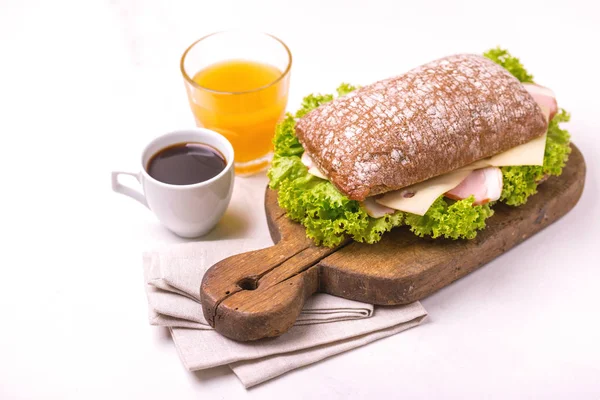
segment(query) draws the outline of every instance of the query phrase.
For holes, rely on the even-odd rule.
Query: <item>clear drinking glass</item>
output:
[[[283,117],[287,103],[292,56],[290,50],[280,39],[265,33],[242,31],[225,31],[211,34],[193,43],[184,53],[181,59],[181,71],[183,75],[191,109],[198,125],[221,133],[232,143],[235,153],[235,170],[237,175],[249,175],[265,169],[268,165],[272,155],[272,142],[275,126]]]

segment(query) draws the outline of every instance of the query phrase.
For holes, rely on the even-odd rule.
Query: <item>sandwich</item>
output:
[[[317,244],[332,247],[338,245],[348,236],[358,242],[375,243],[387,232],[396,227],[407,226],[415,235],[454,239],[473,239],[494,213],[493,206],[499,202],[515,207],[525,204],[547,178],[560,175],[568,159],[570,134],[559,125],[570,120],[569,114],[557,106],[556,97],[550,89],[536,84],[519,60],[499,47],[482,55],[460,54],[438,59],[401,75],[361,87],[342,84],[337,90],[337,95],[310,95],[304,98],[300,109],[294,114],[288,113],[276,129],[274,140],[274,157],[268,173],[270,188],[277,190],[279,204],[290,218],[305,225],[307,236]]]

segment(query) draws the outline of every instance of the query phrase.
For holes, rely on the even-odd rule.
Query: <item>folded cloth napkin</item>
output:
[[[379,307],[324,294],[313,295],[306,303],[295,325],[286,333],[279,337],[250,342],[236,342],[219,334],[211,328],[204,318],[199,298],[200,283],[206,270],[216,262],[231,255],[271,245],[263,211],[257,204],[262,205],[265,184],[264,179],[237,180],[228,214],[238,216],[228,220],[226,215],[224,224],[203,241],[174,245],[143,254],[144,275],[149,308],[149,320],[151,324],[169,327],[180,358],[187,369],[191,371],[224,365],[228,365],[246,387],[250,387],[292,370],[419,325],[427,314],[418,301],[406,306]],[[227,228],[237,222],[246,231],[239,235]]]
[[[384,337],[392,335],[419,324],[427,314],[419,302],[407,306],[393,307],[378,307],[375,313],[372,305],[323,294],[314,295],[306,303],[294,327],[281,337],[246,343],[234,341],[222,336],[212,329],[203,316],[199,295],[199,288],[205,270],[219,260],[227,256],[221,251],[217,251],[214,244],[207,246],[200,243],[188,243],[168,247],[161,250],[145,253],[143,259],[144,273],[149,309],[149,320],[151,324],[169,327],[180,357],[186,368],[192,371],[228,364],[247,388],[297,368]],[[235,253],[246,249],[236,250],[228,248],[229,252]]]

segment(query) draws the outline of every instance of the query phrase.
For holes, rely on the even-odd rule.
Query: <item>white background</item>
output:
[[[42,1],[0,0],[0,166],[1,180],[0,395],[1,399],[24,398],[110,399],[125,398],[167,399],[294,398],[491,398],[600,398],[600,290],[598,176],[600,170],[599,65],[599,12],[590,1],[474,1],[470,2],[334,1],[152,1],[134,0]],[[423,301],[431,317],[423,326],[305,368],[247,391],[226,367],[192,374],[183,369],[166,331],[148,325],[141,269],[141,252],[154,245],[181,241],[161,228],[153,216],[134,201],[110,192],[109,171],[122,168],[136,169],[140,148],[156,135],[175,128],[193,126],[178,68],[179,57],[188,44],[209,32],[242,26],[270,32],[288,42],[294,57],[289,109],[294,109],[306,93],[331,90],[342,81],[364,84],[404,71],[423,62],[456,52],[480,52],[499,43],[520,57],[539,82],[555,89],[560,105],[573,113],[570,129],[589,166],[585,192],[577,207],[559,222],[474,273]],[[261,212],[262,204],[256,204],[247,212]]]

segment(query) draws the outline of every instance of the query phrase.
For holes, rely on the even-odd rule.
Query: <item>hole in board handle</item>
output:
[[[245,290],[255,290],[258,286],[258,278],[256,277],[246,277],[242,279],[236,284],[242,289]]]

